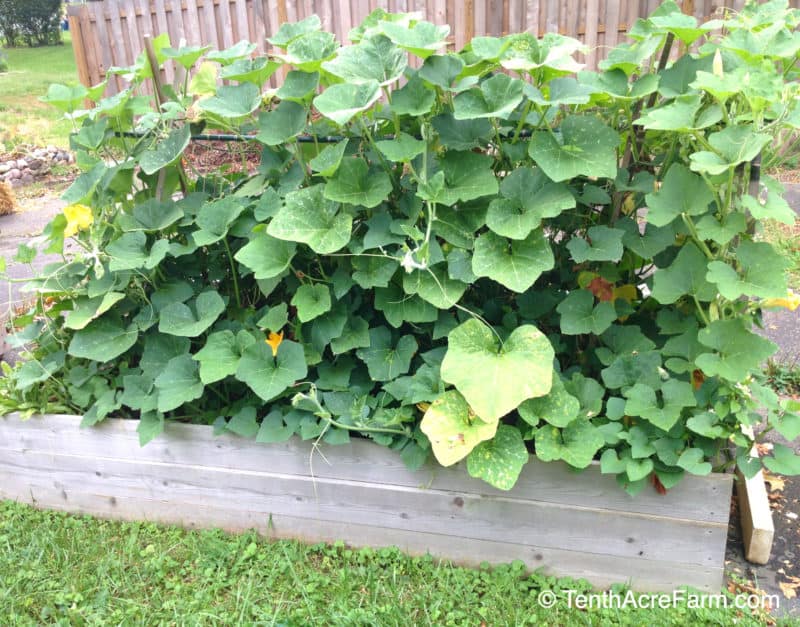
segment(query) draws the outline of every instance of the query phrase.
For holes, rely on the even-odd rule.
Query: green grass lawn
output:
[[[0,151],[9,151],[19,144],[53,145],[68,147],[68,135],[73,126],[57,109],[39,101],[39,97],[45,94],[49,85],[56,82],[65,83],[78,81],[77,72],[69,35],[65,33],[64,45],[35,48],[20,47],[6,50],[10,67],[8,72],[0,73]]]
[[[482,625],[689,625],[763,624],[750,614],[732,610],[694,610],[683,606],[668,610],[591,610],[567,609],[565,600],[550,610],[538,607],[537,597],[542,590],[588,589],[587,583],[525,574],[521,564],[490,569],[467,569],[440,563],[430,557],[410,558],[393,549],[358,550],[339,545],[309,545],[288,541],[269,541],[252,534],[228,535],[218,531],[193,532],[146,523],[118,523],[39,510],[0,500],[0,623],[6,625],[68,624],[73,625],[242,625]]]

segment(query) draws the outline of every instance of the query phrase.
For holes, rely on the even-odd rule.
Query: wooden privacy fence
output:
[[[621,40],[637,18],[646,16],[660,4],[660,0],[129,0],[102,0],[69,6],[68,12],[79,76],[82,83],[92,85],[102,81],[108,67],[131,65],[141,51],[143,36],[167,33],[175,47],[182,38],[190,45],[211,45],[222,50],[244,38],[257,44],[259,53],[266,52],[266,37],[275,32],[282,23],[296,21],[316,13],[321,18],[324,29],[335,33],[340,42],[346,42],[349,30],[376,8],[399,12],[419,11],[430,21],[451,26],[451,38],[455,49],[459,49],[474,36],[528,31],[538,35],[555,31],[584,40],[589,48],[585,61],[590,68]],[[741,8],[745,0],[683,0],[684,10],[702,19],[712,15],[720,7]],[[109,90],[115,93],[122,85],[110,81]],[[792,0],[792,5],[797,7],[799,0]]]

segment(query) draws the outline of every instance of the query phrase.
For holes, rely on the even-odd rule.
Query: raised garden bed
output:
[[[685,584],[716,593],[721,587],[732,478],[729,473],[687,478],[663,496],[649,489],[632,498],[620,489],[613,476],[601,474],[597,463],[580,473],[570,472],[565,464],[529,461],[512,491],[504,492],[469,477],[462,467],[444,468],[431,465],[417,472],[407,470],[397,454],[364,440],[314,450],[311,443],[293,439],[286,443],[265,445],[231,435],[214,436],[210,427],[169,423],[161,436],[140,449],[135,421],[109,420],[95,428],[79,430],[79,416],[44,416],[23,421],[11,415],[0,420],[0,496],[44,507],[127,520],[146,520],[239,531],[253,528],[274,537],[321,541],[343,540],[357,546],[396,546],[411,553],[427,553],[464,563],[524,561],[529,568],[588,580],[599,587],[625,581],[638,590],[670,590]]]
[[[790,442],[800,436],[800,405],[780,399],[755,375],[777,347],[756,332],[767,308],[797,308],[800,297],[788,291],[781,254],[755,236],[763,219],[795,223],[777,182],[759,173],[779,129],[797,124],[795,50],[789,45],[800,14],[752,3],[723,24],[690,27],[677,3],[668,1],[630,33],[634,40],[610,52],[599,73],[579,71],[580,42],[556,34],[477,39],[459,53],[446,53],[448,29],[406,15],[373,14],[341,49],[315,15],[272,33],[270,56],[254,58],[245,41],[225,51],[170,47],[166,36],[146,39],[147,52],[130,71],[130,89],[86,112],[72,141],[87,169],[63,196],[71,204],[46,228],[45,251],[58,253],[73,239],[81,250],[30,283],[38,301],[14,320],[14,345],[27,348],[30,359],[0,378],[0,413],[82,415],[82,425],[110,424],[79,434],[75,416],[3,422],[7,495],[47,506],[232,529],[255,527],[279,535],[401,547],[471,562],[523,559],[530,567],[653,591],[683,585],[720,589],[731,477],[711,475],[714,469],[800,474],[800,457],[782,443],[762,458],[753,456],[753,423],[763,420]],[[191,143],[214,131],[260,143],[259,169],[196,171],[184,156]],[[44,99],[72,114],[90,94],[90,89],[53,86]],[[162,84],[160,66],[178,64],[194,75],[175,91]],[[265,80],[283,65],[292,67],[279,91],[266,91]],[[143,92],[157,95],[154,108],[139,118]],[[326,444],[325,457],[312,444],[295,444],[291,436]],[[210,429],[190,422],[244,437],[213,440]],[[676,47],[699,52],[668,63]],[[22,246],[16,259],[31,262],[36,251]],[[125,155],[123,162],[107,162],[109,147]],[[765,528],[751,506],[751,531]]]

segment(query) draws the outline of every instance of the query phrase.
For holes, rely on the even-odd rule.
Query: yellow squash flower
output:
[[[782,307],[794,311],[800,306],[800,295],[795,294],[792,290],[788,290],[786,297],[765,299],[762,303],[762,306],[767,307]]]
[[[64,232],[64,237],[72,237],[79,231],[88,228],[93,222],[93,214],[91,208],[82,204],[73,204],[66,207],[63,212],[67,222]]]
[[[276,357],[277,355],[279,345],[282,343],[284,335],[283,330],[277,333],[270,331],[268,338],[264,341],[272,348],[273,357]]]

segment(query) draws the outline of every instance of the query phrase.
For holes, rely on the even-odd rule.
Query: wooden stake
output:
[[[146,53],[151,70],[153,82],[158,103],[159,111],[161,106],[166,101],[163,90],[161,79],[159,66],[152,40],[151,35],[145,35],[143,39]]]

